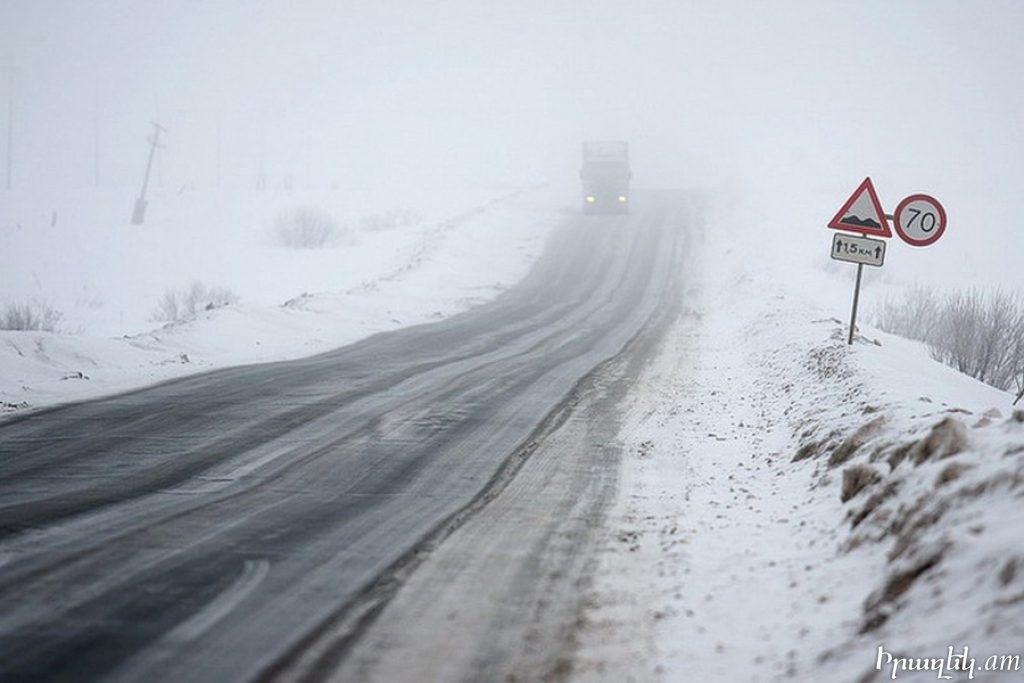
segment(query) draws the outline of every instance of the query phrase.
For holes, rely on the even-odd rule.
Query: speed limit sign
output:
[[[944,232],[946,225],[946,213],[941,204],[931,196],[922,194],[914,194],[901,201],[897,207],[893,217],[895,230],[904,241],[913,246],[927,246],[937,241]]]

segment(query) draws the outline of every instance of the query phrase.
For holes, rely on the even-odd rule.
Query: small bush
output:
[[[886,331],[907,338],[923,341],[933,337],[941,320],[941,303],[934,290],[916,285],[912,290],[898,299],[890,297],[883,302],[875,317],[876,325]]]
[[[59,323],[64,315],[43,302],[9,304],[0,316],[0,330],[15,331],[39,331],[56,332]]]
[[[423,221],[422,216],[418,211],[409,209],[393,209],[384,213],[374,214],[364,217],[361,222],[361,230],[369,232],[375,232],[389,230],[402,227],[417,225]]]
[[[312,249],[322,248],[339,244],[347,235],[347,228],[341,227],[331,214],[312,206],[299,206],[278,215],[275,224],[275,238],[278,244],[291,248]]]
[[[227,289],[218,287],[209,287],[199,282],[193,282],[188,289],[181,290],[167,290],[160,299],[153,315],[153,320],[173,323],[193,319],[198,313],[223,307],[237,302],[238,298],[234,293]]]

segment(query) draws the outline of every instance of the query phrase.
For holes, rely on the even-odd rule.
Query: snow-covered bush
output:
[[[992,386],[1006,390],[1021,380],[1024,369],[1024,299],[1018,294],[999,289],[986,292],[976,289],[953,292],[941,298],[921,288],[917,288],[901,299],[886,301],[875,320],[881,329],[909,338],[926,342],[934,358]]]
[[[209,287],[199,282],[193,282],[189,288],[181,290],[167,290],[160,299],[153,315],[153,320],[168,322],[180,322],[194,318],[200,311],[207,311],[226,306],[237,302],[238,298],[233,292],[225,288],[217,287]]]
[[[312,206],[299,206],[279,214],[275,222],[275,239],[278,244],[291,248],[314,249],[337,245],[348,238],[348,229],[340,224],[330,213]]]
[[[47,304],[38,302],[30,303],[15,303],[7,305],[0,317],[0,330],[17,331],[42,331],[55,332],[63,314]]]
[[[876,325],[887,332],[911,339],[926,341],[934,336],[941,317],[941,302],[933,289],[920,286],[916,286],[899,298],[888,297],[877,311],[875,318]]]
[[[374,214],[364,217],[361,221],[361,230],[369,232],[376,232],[414,225],[422,223],[422,216],[417,210],[396,208],[382,213]]]
[[[984,382],[1002,389],[1009,389],[1024,363],[1024,346],[1020,337],[1024,327],[1024,303],[1019,295],[1000,290],[984,293],[978,290],[954,293],[946,299],[938,336],[928,341],[936,358]]]

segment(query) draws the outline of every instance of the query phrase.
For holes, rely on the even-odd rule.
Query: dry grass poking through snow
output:
[[[62,313],[45,303],[40,302],[24,303],[9,303],[0,314],[0,330],[9,331],[40,331],[55,332],[63,317]]]
[[[808,362],[832,382],[840,382],[846,395],[861,397],[838,416],[832,411],[827,420],[813,407],[798,420],[802,441],[793,459],[795,467],[813,467],[816,485],[832,488],[845,509],[846,527],[839,551],[847,555],[882,556],[881,570],[873,579],[874,588],[862,600],[862,610],[850,639],[822,655],[824,664],[870,642],[898,645],[912,656],[942,656],[948,646],[984,649],[980,654],[1020,654],[1024,616],[1024,579],[1016,570],[1024,564],[1024,412],[1018,411],[1006,418],[997,408],[978,414],[955,405],[937,405],[930,397],[920,397],[907,415],[901,414],[906,406],[870,402],[871,393],[861,382],[841,341],[811,351]],[[821,357],[834,358],[831,364],[822,364]]]
[[[208,286],[200,282],[193,282],[188,288],[179,290],[170,289],[166,291],[160,299],[153,313],[153,320],[174,324],[194,319],[200,313],[231,305],[238,301],[238,296],[228,288]]]

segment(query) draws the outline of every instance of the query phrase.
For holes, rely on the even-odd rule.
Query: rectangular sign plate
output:
[[[881,267],[884,262],[886,242],[881,240],[855,236],[847,234],[836,234],[833,239],[831,255],[833,259],[877,267]]]

